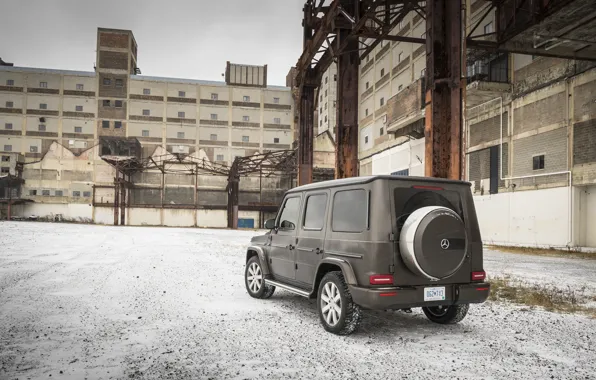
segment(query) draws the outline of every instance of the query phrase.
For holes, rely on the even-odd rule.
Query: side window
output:
[[[299,209],[300,205],[300,198],[298,197],[287,198],[279,218],[278,224],[281,230],[292,231],[290,230],[295,230],[296,224],[298,220]]]
[[[305,215],[304,220],[304,228],[307,229],[318,230],[322,230],[325,222],[325,215],[327,200],[327,194],[320,194],[318,195],[313,195],[308,197],[306,203]]]
[[[368,199],[366,190],[359,189],[355,190],[340,191],[335,194],[333,200],[332,223],[332,230],[336,232],[353,232],[351,233],[361,232],[367,229],[368,209]]]

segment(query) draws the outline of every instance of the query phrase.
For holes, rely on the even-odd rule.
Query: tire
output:
[[[467,313],[469,309],[469,304],[461,304],[459,305],[442,306],[434,307],[422,307],[422,309],[427,318],[433,322],[441,324],[455,324],[463,320]]]
[[[265,284],[261,264],[258,256],[252,256],[246,264],[245,273],[245,284],[247,291],[252,298],[265,299],[272,297],[276,287]],[[253,280],[253,277],[258,277]]]
[[[360,324],[362,317],[362,312],[360,307],[354,303],[343,275],[341,271],[334,271],[326,274],[321,281],[319,285],[317,300],[317,308],[320,320],[325,330],[338,335],[349,335],[356,331]],[[330,293],[335,297],[339,296],[339,300],[334,302],[328,302]]]

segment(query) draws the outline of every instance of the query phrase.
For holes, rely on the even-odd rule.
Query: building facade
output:
[[[509,245],[551,247],[596,247],[596,97],[596,70],[590,62],[538,57],[519,54],[480,54],[476,53],[468,55],[465,119],[465,177],[472,183],[483,239],[487,243]],[[360,63],[359,147],[360,175],[386,174],[424,176],[424,164],[425,45],[384,41]],[[410,13],[393,33],[418,38],[425,38],[425,20],[415,13]],[[487,10],[491,2],[473,0],[467,3],[467,26],[471,29]],[[474,34],[490,39],[496,23],[494,11],[480,23]]]
[[[45,215],[57,212],[76,218],[98,222],[107,222],[106,218],[97,218],[98,206],[114,200],[108,188],[100,195],[102,187],[114,182],[114,169],[100,158],[105,155],[120,155],[112,150],[128,141],[138,141],[139,151],[133,153],[142,159],[153,156],[190,157],[229,166],[235,158],[271,151],[291,149],[294,130],[293,103],[290,88],[267,85],[267,66],[252,66],[227,63],[225,82],[142,76],[137,63],[137,44],[131,31],[99,28],[97,35],[97,55],[95,72],[85,72],[0,66],[0,152],[22,153],[27,161],[23,175],[25,180],[24,193],[34,201],[23,213]],[[226,196],[224,185],[214,178],[206,177],[203,182],[191,184],[200,191],[201,186],[220,191],[218,206]],[[210,221],[207,217],[201,225],[222,226],[222,220]],[[193,223],[185,221],[184,225],[197,225],[196,214]],[[162,216],[159,221],[151,224],[166,224]],[[174,204],[189,204],[173,199]],[[185,182],[172,178],[172,183]],[[144,184],[156,184],[154,180]]]

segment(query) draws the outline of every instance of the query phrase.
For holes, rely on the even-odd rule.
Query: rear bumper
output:
[[[455,284],[402,287],[366,288],[354,286],[349,286],[350,291],[354,302],[362,307],[369,309],[396,309],[427,306],[450,305],[457,304],[480,303],[484,302],[488,298],[490,291],[490,283],[474,283],[472,284]],[[427,287],[435,287],[437,286],[445,286],[445,300],[435,301],[424,301],[424,289]]]

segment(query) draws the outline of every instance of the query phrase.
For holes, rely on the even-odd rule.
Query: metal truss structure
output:
[[[173,154],[167,154],[142,158],[131,156],[101,156],[102,160],[111,165],[116,171],[114,182],[114,225],[125,225],[125,216],[128,205],[126,199],[127,189],[136,187],[131,178],[133,174],[150,170],[159,170],[163,175],[168,174],[191,175],[191,176],[206,175],[227,177],[228,181],[226,189],[228,196],[227,206],[228,222],[228,228],[238,228],[239,185],[241,177],[256,176],[268,178],[274,175],[281,176],[295,177],[296,171],[296,150],[283,150],[270,152],[244,157],[236,157],[231,166],[212,162],[207,159],[199,159],[189,155]],[[256,211],[270,211],[278,205],[263,205],[261,201],[256,207]]]
[[[593,37],[596,24],[596,1],[590,0],[468,0],[431,0],[306,0],[303,10],[304,45],[296,66],[297,106],[299,115],[298,182],[304,184],[312,182],[313,158],[314,112],[317,106],[315,90],[320,84],[322,76],[332,62],[338,62],[337,112],[336,178],[358,176],[358,73],[360,63],[384,40],[421,44],[426,44],[427,64],[426,70],[425,131],[425,176],[460,179],[464,172],[462,154],[463,150],[462,109],[466,85],[465,70],[466,62],[491,53],[506,52],[551,57],[596,61],[596,41]],[[396,27],[411,11],[426,20],[426,39],[401,36]],[[496,13],[496,32],[479,35],[473,34],[491,11]],[[465,11],[468,4],[478,10],[482,7],[482,16],[467,32]]]

